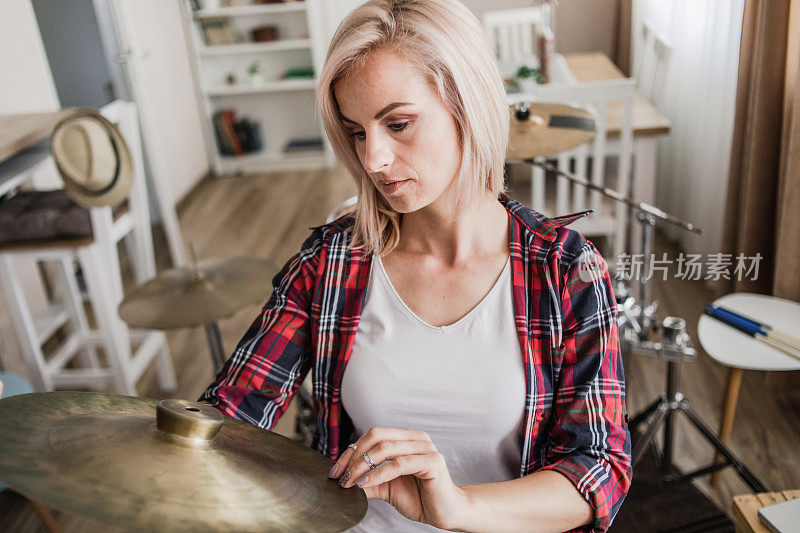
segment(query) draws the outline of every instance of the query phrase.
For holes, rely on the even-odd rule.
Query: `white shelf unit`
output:
[[[216,175],[247,174],[275,171],[331,168],[336,160],[315,111],[316,77],[321,69],[327,45],[321,0],[297,0],[266,4],[249,4],[192,11],[190,0],[183,0],[185,22],[190,37],[196,82],[203,104],[205,136],[209,151],[214,155],[214,171]],[[237,117],[247,117],[259,122],[263,147],[261,151],[235,156],[223,156],[218,148],[213,122],[214,113],[226,109],[235,109]],[[224,18],[238,37],[236,44],[210,45],[205,42],[201,26],[203,20]],[[286,153],[282,150],[290,140],[314,137],[323,139],[323,149]],[[252,42],[250,36],[252,29],[262,26],[275,26],[278,30],[278,39],[267,42]],[[283,79],[282,75],[287,69],[314,68],[315,78]],[[262,79],[253,78],[247,70],[256,62]],[[227,77],[232,74],[236,83],[229,83]]]

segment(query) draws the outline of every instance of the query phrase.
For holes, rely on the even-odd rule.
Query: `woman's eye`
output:
[[[395,123],[391,123],[386,126],[391,130],[396,133],[402,132],[404,130],[410,125],[410,120],[405,122]],[[348,133],[349,137],[362,141],[366,139],[366,133],[363,131],[354,132]]]
[[[402,131],[408,127],[409,123],[407,120],[406,122],[389,124],[388,126],[391,130],[395,132],[399,132]]]

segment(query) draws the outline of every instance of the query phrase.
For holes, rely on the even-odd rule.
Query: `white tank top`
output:
[[[510,266],[508,260],[491,291],[466,315],[451,325],[437,327],[424,322],[404,303],[392,285],[377,253],[372,260],[371,275],[352,352],[342,378],[341,395],[343,407],[353,422],[358,436],[374,427],[390,427],[426,431],[445,459],[453,481],[458,485],[505,481],[518,477],[521,463],[520,436],[526,389],[521,349],[515,326]],[[436,528],[406,519],[389,504],[378,499],[370,499],[367,515],[351,532],[396,532],[443,531]]]

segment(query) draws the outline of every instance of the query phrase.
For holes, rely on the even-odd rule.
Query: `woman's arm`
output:
[[[510,481],[458,487],[453,483],[443,457],[425,432],[391,428],[372,428],[355,442],[356,450],[348,447],[331,470],[330,476],[339,479],[339,484],[347,488],[358,484],[366,493],[368,498],[377,498],[388,502],[407,518],[448,530],[481,532],[496,531],[566,531],[589,523],[592,518],[592,509],[570,481],[557,472],[541,471]],[[374,470],[366,463],[365,453],[374,464],[383,466]]]
[[[592,506],[594,517],[588,529],[596,533],[607,530],[626,496],[632,477],[630,440],[625,403],[625,384],[618,330],[616,304],[607,264],[592,244],[570,229],[563,237],[561,285],[562,331],[560,363],[554,388],[552,419],[547,441],[543,447],[542,470],[553,470],[566,477]]]
[[[593,511],[589,504],[566,477],[554,471],[539,471],[511,481],[467,486],[462,486],[467,502],[466,511],[461,522],[454,524],[454,529],[460,531],[493,532],[517,532],[521,531],[540,532],[563,532],[588,524],[593,519]]]
[[[320,231],[316,230],[307,240],[299,253],[289,260],[282,270],[273,279],[273,293],[211,385],[206,390],[199,400],[220,410],[224,414],[270,430],[277,423],[310,367],[311,323],[310,308],[319,252],[322,242]]]
[[[569,530],[589,523],[592,518],[592,509],[570,481],[557,472],[541,471],[510,481],[457,487],[453,482],[443,458],[425,432],[393,428],[373,428],[355,442],[356,450],[348,447],[331,470],[330,476],[339,479],[339,484],[346,488],[357,485],[364,489],[368,497],[381,499],[388,502],[407,518],[447,530],[474,532],[517,531],[557,532]],[[383,465],[373,470],[367,464],[364,454],[376,465]]]

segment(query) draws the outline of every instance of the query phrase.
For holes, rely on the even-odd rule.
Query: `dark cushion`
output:
[[[89,211],[73,202],[62,189],[50,191],[21,191],[11,197],[0,201],[0,245],[58,241],[68,239],[84,239],[92,237]]]

